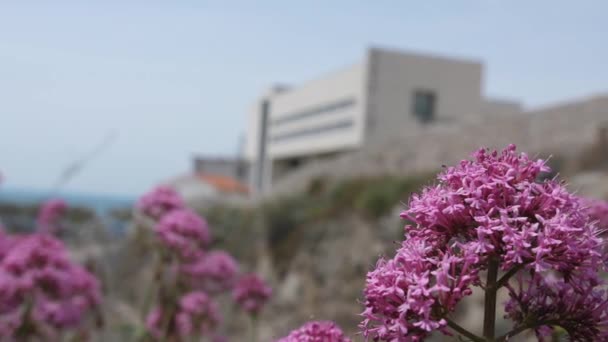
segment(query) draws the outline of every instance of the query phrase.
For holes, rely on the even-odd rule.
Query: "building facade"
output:
[[[295,87],[275,87],[259,98],[254,104],[249,114],[244,152],[250,167],[250,187],[259,193],[269,190],[275,181],[302,165],[359,149],[366,145],[381,141],[388,136],[412,134],[430,125],[447,124],[477,119],[480,115],[522,112],[519,103],[501,100],[488,99],[483,96],[483,64],[477,61],[408,53],[373,48],[367,52],[361,62],[344,69]]]
[[[249,177],[249,164],[243,159],[238,157],[234,158],[224,157],[211,157],[197,156],[193,158],[193,169],[194,173],[202,174],[219,175],[231,178],[242,183],[248,183]]]

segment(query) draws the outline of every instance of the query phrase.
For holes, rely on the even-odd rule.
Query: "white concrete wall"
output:
[[[269,133],[270,139],[268,153],[271,159],[275,159],[323,153],[360,147],[363,141],[365,100],[365,87],[364,83],[365,65],[361,63],[331,74],[316,80],[308,82],[294,89],[270,97],[271,105],[270,113],[271,123]],[[354,104],[350,107],[278,124],[272,124],[272,121],[297,113],[317,108],[348,99],[354,99]],[[353,120],[352,127],[326,131],[272,142],[272,137],[330,126],[346,120]]]
[[[571,150],[581,146],[592,144],[596,138],[599,128],[608,126],[608,95],[604,96],[598,96],[549,106],[533,110],[529,112],[530,120],[530,135],[531,147],[537,151]]]
[[[516,101],[500,99],[485,99],[482,103],[481,113],[485,116],[498,115],[515,115],[523,113],[523,109],[522,104]]]
[[[387,136],[399,134],[405,135],[414,133],[426,126],[444,123],[448,124],[481,115],[482,95],[482,64],[476,61],[464,60],[406,53],[386,50],[372,49],[369,54],[369,66],[370,70],[369,81],[369,111],[367,136],[371,142]],[[425,125],[420,123],[413,113],[413,95],[416,90],[430,90],[434,92],[436,97],[435,108],[435,121]]]
[[[219,195],[218,191],[211,185],[203,181],[195,175],[189,176],[184,176],[174,180],[169,185],[174,188],[182,197],[187,202],[199,200],[205,198],[214,198]]]
[[[255,103],[250,106],[247,117],[247,123],[245,136],[244,149],[244,158],[250,162],[254,162],[257,157],[259,146],[259,141],[261,113],[260,110],[262,103],[263,99],[259,98]]]

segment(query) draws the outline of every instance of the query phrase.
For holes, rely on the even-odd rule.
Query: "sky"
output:
[[[275,83],[297,84],[361,60],[367,46],[377,46],[479,59],[485,63],[484,94],[520,100],[529,108],[608,91],[607,1],[498,1],[494,0],[412,1],[153,1],[55,1],[0,0],[0,170],[6,187],[51,189],[65,168],[94,151],[104,141],[108,142],[63,188],[69,191],[136,196],[158,183],[189,172],[193,155],[233,156],[237,153],[239,137],[243,134],[248,109],[260,93]]]

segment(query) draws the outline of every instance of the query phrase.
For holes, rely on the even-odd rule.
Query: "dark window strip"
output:
[[[323,133],[352,127],[354,123],[352,119],[339,121],[328,125],[304,129],[293,132],[279,134],[272,136],[272,142],[278,142],[295,138],[319,134]]]
[[[305,118],[345,109],[351,107],[355,104],[355,99],[350,98],[314,108],[307,110],[285,115],[272,120],[272,124],[275,126],[288,122],[295,121]]]

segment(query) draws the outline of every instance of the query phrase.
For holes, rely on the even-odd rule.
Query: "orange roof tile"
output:
[[[200,173],[197,175],[200,179],[208,183],[214,187],[218,190],[222,192],[229,192],[245,194],[249,194],[249,188],[244,184],[233,178],[226,176],[210,174]]]

